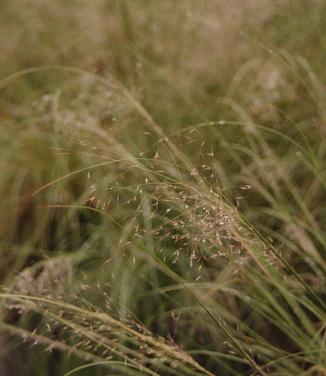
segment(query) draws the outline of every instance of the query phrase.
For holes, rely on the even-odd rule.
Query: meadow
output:
[[[318,0],[0,0],[0,8],[0,324],[0,376],[96,376],[121,375],[184,376],[191,375],[326,376],[326,67],[326,1]]]

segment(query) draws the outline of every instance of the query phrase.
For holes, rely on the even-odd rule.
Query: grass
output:
[[[0,274],[1,330],[0,375],[41,375],[322,375],[326,374],[325,315],[325,224],[326,151],[325,128],[325,4],[320,0],[290,1],[169,1],[39,1],[12,0],[0,2],[1,55],[0,60],[1,179],[0,184]]]

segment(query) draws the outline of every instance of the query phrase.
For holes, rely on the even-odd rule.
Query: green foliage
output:
[[[326,150],[325,125],[325,4],[322,0],[292,1],[257,0],[228,2],[211,0],[149,1],[41,1],[13,0],[0,3],[0,92],[1,149],[0,266],[1,337],[0,375],[196,375],[323,375],[326,371],[325,320],[325,225]]]

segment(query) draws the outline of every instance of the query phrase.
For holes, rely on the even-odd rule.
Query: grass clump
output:
[[[0,374],[31,375],[245,375],[322,375],[326,372],[325,323],[325,94],[322,58],[326,53],[322,26],[326,8],[322,1],[236,1],[231,5],[223,1],[95,1],[94,2],[5,1],[0,4],[1,30],[11,38],[0,39],[4,46],[0,59],[1,181],[0,235],[1,333]]]

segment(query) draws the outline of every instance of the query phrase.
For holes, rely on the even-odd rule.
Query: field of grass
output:
[[[0,376],[67,376],[150,375],[155,376],[226,375],[325,376],[326,368],[326,1],[318,0],[0,0],[0,315]]]

